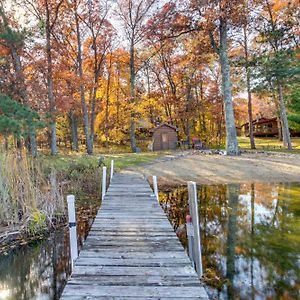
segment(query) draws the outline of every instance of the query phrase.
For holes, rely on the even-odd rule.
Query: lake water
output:
[[[255,183],[255,184],[204,186],[198,186],[198,193],[204,275],[204,279],[209,286],[208,291],[212,298],[221,299],[300,299],[300,184],[277,184]],[[183,187],[160,194],[161,201],[183,244],[186,245],[186,239],[183,226],[188,209],[187,205],[188,199],[187,189]]]
[[[198,186],[201,233],[203,252],[204,279],[208,286],[207,289],[212,299],[300,299],[299,289],[300,267],[300,184],[257,184],[205,186]],[[48,239],[17,249],[5,256],[0,256],[0,300],[45,299],[58,299],[70,272],[69,257],[69,244],[68,229],[52,232]],[[181,187],[160,194],[161,202],[182,242],[186,246],[186,239],[184,227],[185,217],[188,212],[187,202],[187,191],[185,187]],[[78,233],[81,245],[87,233],[98,206],[97,202],[84,200],[77,204],[78,219]]]
[[[68,228],[53,231],[48,238],[42,241],[38,241],[29,245],[22,247],[11,252],[7,255],[0,256],[0,300],[26,300],[28,299],[57,300],[60,296],[70,272],[69,241]],[[77,220],[77,231],[80,248],[89,230],[90,226],[100,204],[93,200],[82,199],[76,202]]]

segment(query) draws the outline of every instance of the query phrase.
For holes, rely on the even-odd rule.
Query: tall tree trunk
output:
[[[220,17],[220,28],[219,26],[220,33],[220,42],[219,55],[221,68],[222,78],[222,90],[223,94],[224,108],[226,128],[226,147],[227,155],[240,155],[237,138],[234,113],[232,99],[231,83],[230,74],[230,68],[228,56],[227,39],[227,21]]]
[[[279,101],[280,115],[282,130],[283,145],[286,146],[290,150],[292,150],[292,146],[291,141],[289,128],[287,116],[286,109],[284,101],[283,92],[282,82],[281,82],[280,78],[277,78],[277,89]],[[281,38],[279,34],[274,35],[274,33],[278,32],[278,30],[276,22],[273,13],[272,9],[272,5],[270,1],[266,0],[266,4],[268,12],[270,19],[270,23],[272,30],[274,40],[272,44],[272,47],[275,53],[275,55],[279,53],[280,51],[280,38]]]
[[[133,39],[131,42],[130,51],[130,92],[132,108],[131,116],[130,121],[130,134],[131,148],[132,152],[136,152],[136,146],[135,127],[135,111],[134,113],[136,98],[135,100],[136,95],[135,84],[136,77],[135,70],[135,60],[134,56],[135,52]]]
[[[281,141],[282,143],[283,139],[282,128],[282,124],[280,115],[280,111],[279,113],[279,117],[277,122],[278,130],[278,137],[279,141]]]
[[[280,113],[282,125],[283,144],[285,146],[287,146],[288,150],[292,150],[292,146],[291,141],[289,128],[287,116],[286,109],[284,101],[283,94],[282,85],[280,81],[278,79],[278,93],[280,108]]]
[[[109,113],[110,94],[110,89],[111,75],[112,57],[110,54],[109,68],[108,73],[107,85],[106,96],[105,117],[105,147],[108,148],[108,140],[109,136],[108,131]]]
[[[244,26],[243,30],[244,32],[244,41],[245,59],[246,79],[247,84],[248,104],[248,111],[249,131],[249,137],[250,139],[251,149],[256,149],[254,137],[253,122],[252,103],[251,84],[251,71],[249,65],[248,43],[247,30],[247,26]]]
[[[69,112],[69,116],[71,131],[71,148],[73,151],[77,151],[79,150],[78,139],[78,130],[77,117],[75,115],[73,110]]]
[[[14,68],[18,78],[18,80],[22,86],[20,86],[20,95],[22,99],[24,105],[29,106],[29,103],[27,89],[25,83],[25,77],[23,72],[23,68],[21,62],[21,60],[16,48],[12,46],[11,48],[11,52],[14,64]],[[37,148],[36,137],[36,133],[35,129],[33,125],[33,120],[30,119],[29,122],[28,126],[29,132],[30,150],[33,157],[37,157]]]
[[[93,89],[92,95],[91,108],[91,117],[90,134],[90,141],[92,149],[94,147],[95,129],[96,110],[96,100],[97,88],[97,84]]]
[[[53,68],[52,64],[51,43],[51,35],[50,16],[50,12],[48,4],[48,0],[45,0],[46,14],[46,44],[47,66],[47,79],[48,99],[49,105],[50,121],[51,143],[50,147],[51,149],[51,154],[55,156],[58,152],[57,147],[56,124],[56,117],[55,115],[56,111],[54,94],[53,87]]]
[[[146,71],[147,87],[147,96],[149,97],[151,92],[150,79],[149,65],[147,62],[146,67]],[[151,124],[155,125],[155,119],[154,110],[152,105],[150,105],[149,110],[149,116]]]
[[[187,116],[186,121],[186,127],[187,139],[188,147],[190,150],[191,146],[191,127],[189,115],[191,103],[192,98],[191,89],[192,88],[190,84],[188,84],[187,98],[186,109]]]
[[[8,136],[7,134],[4,134],[4,147],[5,151],[8,151],[9,147]]]
[[[118,131],[120,124],[120,68],[118,64],[117,66],[117,86],[116,103],[116,128]]]
[[[205,115],[202,108],[204,107],[204,99],[203,82],[202,77],[199,83],[200,95],[199,94],[197,86],[196,86],[195,90],[196,100],[198,111],[198,122],[199,122],[201,138],[206,142],[205,136],[206,136],[207,131],[205,119]],[[201,103],[200,101],[201,99]]]
[[[87,154],[91,155],[93,152],[93,150],[90,138],[89,123],[88,108],[86,102],[85,96],[84,81],[83,74],[82,59],[81,40],[79,24],[79,17],[76,10],[75,10],[76,35],[77,37],[77,55],[78,71],[80,82],[80,94],[82,110],[83,114],[84,124],[84,130],[86,141],[86,148]]]

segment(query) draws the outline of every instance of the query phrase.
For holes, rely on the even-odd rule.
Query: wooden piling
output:
[[[73,195],[68,195],[67,197],[68,209],[69,229],[70,246],[71,262],[72,269],[73,269],[73,265],[78,256],[77,236],[76,222],[75,203],[75,196]]]
[[[154,194],[158,202],[159,202],[158,186],[157,181],[157,176],[153,176],[153,184]]]
[[[102,178],[102,200],[103,202],[106,192],[106,174],[107,168],[105,167],[103,167]]]
[[[200,229],[199,214],[198,210],[197,189],[196,183],[189,181],[188,184],[189,206],[190,213],[192,217],[192,221],[194,232],[193,255],[195,263],[196,270],[198,274],[199,277],[202,277],[203,273],[202,260],[201,248]]]
[[[114,174],[114,160],[111,160],[110,176],[110,180],[111,182]]]
[[[186,218],[186,226],[188,242],[188,254],[191,261],[192,266],[195,267],[194,256],[193,252],[194,244],[194,230],[192,222],[192,218],[191,215],[187,215]]]

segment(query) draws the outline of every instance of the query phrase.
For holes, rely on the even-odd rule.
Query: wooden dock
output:
[[[88,236],[76,262],[71,276],[63,292],[61,299],[140,299],[208,299],[207,293],[201,284],[195,271],[191,266],[189,259],[184,250],[166,216],[157,201],[148,183],[140,174],[129,172],[115,174]]]

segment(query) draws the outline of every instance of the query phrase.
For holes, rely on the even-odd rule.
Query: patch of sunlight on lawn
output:
[[[292,152],[287,150],[286,147],[283,146],[282,142],[277,139],[279,138],[275,138],[268,137],[264,138],[255,138],[255,142],[257,150],[263,150],[274,151],[274,150],[278,151],[295,153],[300,153],[300,138],[296,137],[297,138],[292,138],[292,142],[293,148]],[[239,145],[241,149],[250,149],[250,141],[248,137],[238,137],[238,139]]]

